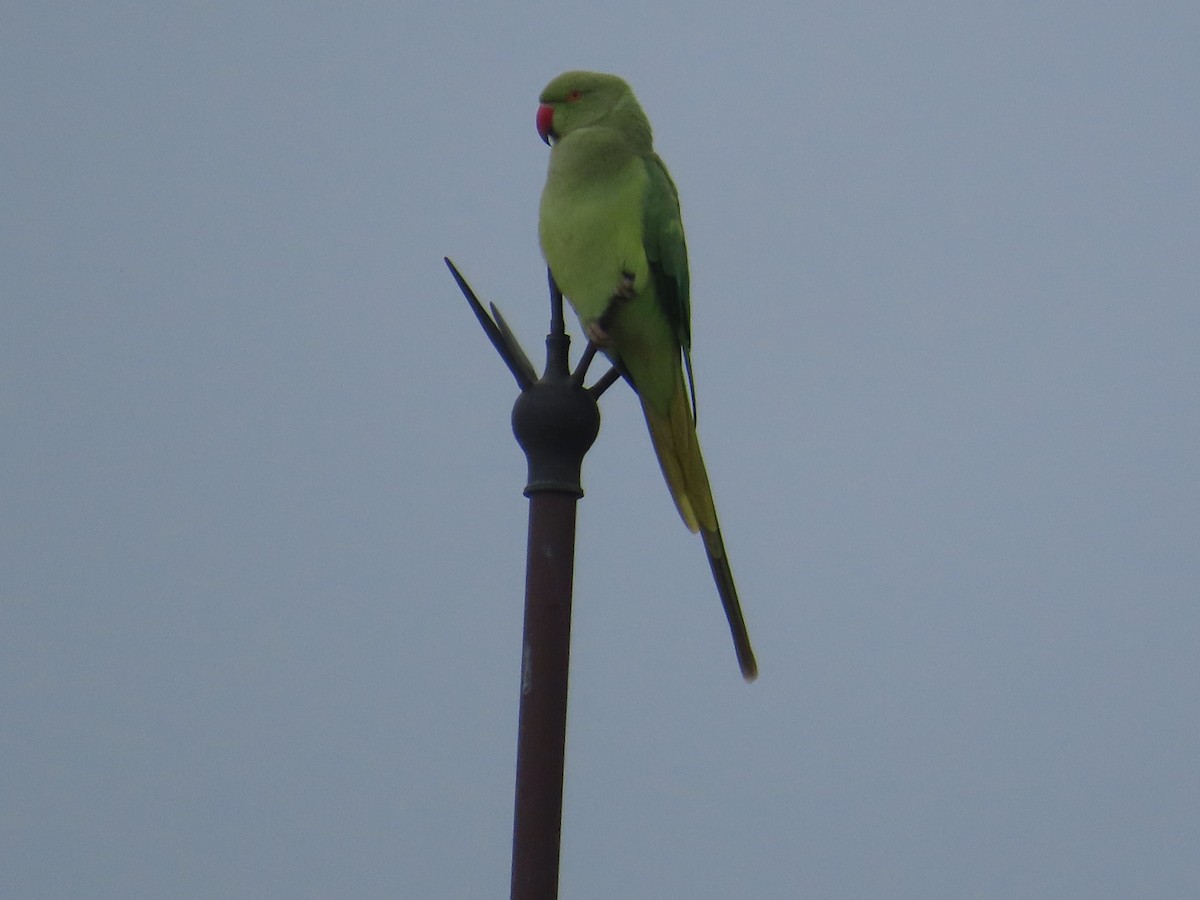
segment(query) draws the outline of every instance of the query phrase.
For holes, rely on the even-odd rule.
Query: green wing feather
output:
[[[690,288],[686,245],[676,187],[660,158],[654,153],[647,158],[648,181],[643,224],[643,243],[655,290],[655,296],[678,341],[686,370],[692,410],[687,410],[681,384],[667,416],[661,416],[643,405],[651,435],[673,496],[686,524],[702,533],[707,554],[731,631],[743,676],[750,682],[757,677],[757,668],[718,523],[707,476],[695,431],[695,390],[690,355]]]
[[[688,259],[677,189],[660,157],[652,153],[646,160],[648,179],[643,225],[643,244],[655,287],[655,295],[680,345],[687,377],[693,417],[696,413],[695,387],[690,354],[691,339],[690,318],[690,288]]]

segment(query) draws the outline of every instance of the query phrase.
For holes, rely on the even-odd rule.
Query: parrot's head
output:
[[[644,141],[647,151],[651,143],[650,125],[628,84],[622,79],[614,75],[584,71],[569,71],[553,79],[541,93],[536,122],[539,135],[549,145],[580,129],[596,125],[615,128]]]

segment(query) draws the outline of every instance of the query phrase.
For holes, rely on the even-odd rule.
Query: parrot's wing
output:
[[[643,244],[655,287],[655,296],[680,345],[687,374],[692,406],[695,415],[695,392],[690,355],[691,336],[690,325],[690,285],[686,245],[677,190],[664,164],[657,154],[651,154],[646,160],[648,178],[643,223]]]

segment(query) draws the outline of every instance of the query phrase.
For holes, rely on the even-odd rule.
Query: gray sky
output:
[[[538,91],[564,68],[614,70],[635,85],[681,193],[691,256],[701,434],[762,675],[743,685],[699,542],[678,523],[629,390],[606,394],[600,439],[586,461],[580,516],[562,874],[562,897],[1189,898],[1200,895],[1200,187],[1197,173],[1200,10],[1194,3],[1129,3],[645,5],[603,4],[277,4],[15,4],[0,30],[0,416],[0,896],[26,898],[504,897],[508,886],[525,528],[524,461],[508,429],[514,388],[442,266],[449,254],[539,356],[547,309],[535,218],[547,152],[533,129]]]

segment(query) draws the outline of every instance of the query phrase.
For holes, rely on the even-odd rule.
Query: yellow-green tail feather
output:
[[[643,410],[664,477],[681,518],[691,531],[701,533],[712,571],[731,631],[740,668],[745,679],[752,682],[757,676],[757,665],[749,640],[729,562],[726,555],[707,474],[701,453],[682,372],[677,370],[676,384],[665,415],[657,411],[643,398]]]

